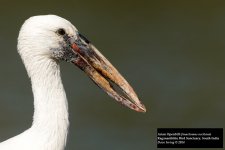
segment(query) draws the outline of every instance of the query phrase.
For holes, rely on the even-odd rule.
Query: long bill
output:
[[[87,74],[94,82],[97,85],[110,96],[122,104],[138,112],[146,112],[146,108],[145,107],[138,98],[138,97],[131,86],[129,84],[124,78],[110,62],[97,50],[97,48],[92,45],[85,37],[80,34],[76,40],[72,39],[71,40],[71,47],[74,53],[76,53],[77,57],[77,58],[72,61],[72,62]],[[113,84],[117,86],[122,92],[118,93],[113,86]]]

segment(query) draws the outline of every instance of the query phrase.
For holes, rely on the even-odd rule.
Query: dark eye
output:
[[[57,33],[60,35],[65,35],[65,33],[66,33],[64,29],[61,28],[57,30]]]

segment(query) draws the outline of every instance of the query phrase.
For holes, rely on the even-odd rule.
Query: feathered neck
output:
[[[66,142],[67,135],[69,123],[68,118],[68,106],[65,92],[62,83],[60,73],[60,67],[56,61],[49,58],[39,58],[39,60],[32,61],[35,63],[30,63],[33,69],[31,71],[31,66],[29,66],[29,75],[31,79],[33,93],[34,95],[34,107],[33,124],[31,129],[35,130],[41,134],[43,134],[42,139],[44,141],[44,145],[49,146],[50,150],[60,150],[64,149]]]

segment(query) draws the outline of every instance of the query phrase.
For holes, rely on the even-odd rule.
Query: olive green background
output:
[[[0,105],[0,142],[29,128],[32,122],[33,108],[31,85],[21,60],[16,50],[17,38],[20,27],[27,18],[34,15],[47,14],[56,14],[69,20],[110,60],[132,85],[147,108],[147,113],[137,113],[121,106],[96,87],[85,74],[76,67],[65,62],[61,63],[61,69],[64,86],[66,90],[69,103],[70,121],[70,131],[66,150],[156,150],[156,132],[159,127],[203,128],[225,127],[225,24],[225,0],[152,0],[147,1],[141,0],[136,1],[128,0],[121,1],[117,0],[99,1],[90,0],[50,1],[37,1],[33,0],[25,1],[1,1],[0,6]]]

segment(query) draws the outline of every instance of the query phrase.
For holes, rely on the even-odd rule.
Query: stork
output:
[[[146,110],[144,105],[140,101],[131,86],[106,58],[93,46],[91,42],[80,33],[78,31],[70,22],[65,19],[55,15],[41,15],[31,17],[25,21],[20,30],[18,38],[18,43],[17,48],[27,71],[27,73],[31,81],[34,100],[34,107],[33,122],[31,127],[20,134],[0,143],[0,150],[64,150],[66,143],[69,125],[67,100],[61,79],[59,63],[64,60],[77,66],[89,76],[92,81],[111,97],[122,104],[138,112],[145,112]],[[116,90],[112,86],[117,86],[120,90]]]

